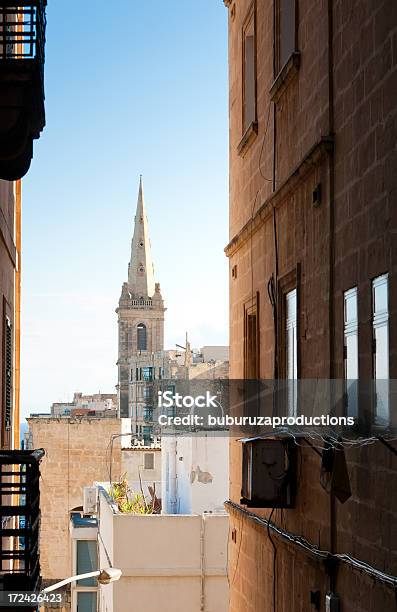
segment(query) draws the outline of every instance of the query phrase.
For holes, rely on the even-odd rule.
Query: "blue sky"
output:
[[[109,11],[109,1],[96,0],[95,4],[70,0],[49,2],[46,55],[46,129],[35,145],[32,166],[23,183],[22,414],[48,411],[52,402],[70,399],[75,389],[84,392],[112,392],[116,383],[117,325],[115,310],[123,281],[127,279],[127,269],[140,172],[143,177],[156,277],[167,305],[165,348],[174,348],[188,330],[193,346],[228,343],[228,288],[227,261],[223,251],[228,236],[227,16],[222,0],[183,1],[123,0],[117,3],[118,11]]]

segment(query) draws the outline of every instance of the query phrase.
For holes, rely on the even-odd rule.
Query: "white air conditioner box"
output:
[[[95,514],[97,511],[97,487],[91,487],[87,486],[83,488],[83,514],[88,515]]]

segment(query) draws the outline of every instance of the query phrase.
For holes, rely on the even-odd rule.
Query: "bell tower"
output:
[[[164,316],[165,310],[159,283],[155,283],[154,270],[143,191],[142,176],[140,178],[138,197],[131,248],[131,254],[128,266],[128,282],[123,283],[117,311],[118,317],[118,383],[119,411],[120,417],[130,417],[129,387],[132,375],[130,371],[130,359],[138,357],[143,358],[147,357],[149,363],[152,355],[164,349]]]

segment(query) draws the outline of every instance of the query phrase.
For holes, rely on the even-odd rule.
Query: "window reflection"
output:
[[[377,423],[382,424],[388,423],[390,414],[389,399],[389,324],[388,297],[388,273],[374,279],[372,284],[373,314],[373,368],[375,383],[375,419]]]

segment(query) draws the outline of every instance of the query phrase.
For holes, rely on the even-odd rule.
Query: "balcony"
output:
[[[29,168],[33,154],[33,140],[38,138],[45,125],[44,92],[44,74],[46,11],[47,0],[25,0],[16,4],[9,0],[0,0],[0,173],[0,179],[16,180],[25,175]]]
[[[0,590],[7,591],[39,591],[41,582],[39,556],[40,497],[39,486],[39,480],[40,476],[39,465],[44,453],[43,449],[31,451],[0,451],[0,517],[1,521],[0,536]]]

